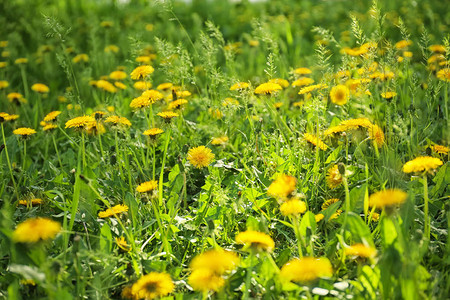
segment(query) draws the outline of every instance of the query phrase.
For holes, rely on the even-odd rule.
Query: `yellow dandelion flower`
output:
[[[128,206],[126,205],[119,204],[115,206],[107,209],[107,210],[99,212],[98,215],[99,218],[105,218],[118,215],[120,214],[128,211]]]
[[[74,63],[84,62],[88,62],[89,60],[89,56],[87,54],[83,53],[81,54],[79,54],[75,56],[72,60]]]
[[[249,40],[249,45],[252,47],[258,47],[259,45],[259,41],[257,40]]]
[[[81,117],[76,117],[70,120],[65,123],[65,128],[81,128],[86,126],[92,123],[94,123],[96,122],[94,118],[91,116],[79,116]]]
[[[161,117],[166,121],[170,121],[172,118],[180,116],[178,115],[180,114],[170,111],[164,111],[157,114],[157,115]]]
[[[280,206],[280,212],[285,216],[295,216],[301,214],[303,214],[306,210],[306,206],[305,202],[298,199],[293,199],[285,202]]]
[[[256,88],[254,92],[256,94],[271,94],[277,91],[282,90],[282,88],[279,84],[275,83],[267,82],[262,84],[257,87]]]
[[[335,86],[331,89],[330,94],[331,102],[336,103],[334,104],[342,105],[346,104],[349,98],[350,94],[350,92],[346,85],[338,85],[336,86]]]
[[[127,74],[125,72],[121,71],[117,71],[119,70],[115,71],[114,71],[109,74],[109,78],[115,80],[122,80],[127,78]]]
[[[0,69],[3,68],[4,68],[8,65],[7,62],[1,61],[0,62]]]
[[[231,91],[240,90],[238,91],[249,88],[250,86],[250,84],[246,82],[239,82],[234,84],[230,87],[230,88]]]
[[[450,68],[446,68],[439,70],[436,74],[437,78],[444,81],[450,82]]]
[[[119,51],[119,47],[115,45],[109,45],[104,48],[104,52],[109,53],[118,53]]]
[[[15,60],[15,64],[20,64],[18,65],[23,64],[24,64],[28,63],[28,59],[26,58],[19,58]]]
[[[395,48],[398,49],[402,49],[406,48],[411,45],[413,44],[411,40],[402,40],[400,41],[395,44]]]
[[[157,190],[158,186],[158,181],[154,180],[149,180],[151,181],[147,181],[140,184],[136,189],[137,192],[142,193],[151,192],[149,191]]]
[[[144,135],[151,137],[155,137],[155,136],[163,133],[165,131],[159,128],[152,128],[150,129],[146,130],[143,132],[143,136]]]
[[[315,219],[316,223],[317,223],[324,219],[324,215],[322,213],[318,213],[320,214],[315,215]]]
[[[277,179],[273,181],[269,187],[267,192],[270,196],[282,198],[286,198],[294,192],[297,182],[296,178],[292,176],[284,174],[281,174]]]
[[[340,201],[340,200],[336,198],[331,198],[333,199],[329,199],[325,201],[324,202],[321,207],[322,210],[325,210],[326,209],[333,204],[339,201]]]
[[[301,94],[306,94],[310,93],[314,91],[328,88],[329,87],[325,84],[315,84],[317,85],[312,85],[305,87],[300,90],[298,94],[303,95]]]
[[[140,96],[138,97],[133,99],[130,104],[129,106],[132,108],[136,109],[139,108],[144,108],[149,106],[152,104],[149,98],[145,98],[145,97]]]
[[[14,92],[7,94],[8,101],[18,104],[23,103],[27,103],[27,101],[23,96],[22,94]]]
[[[43,202],[43,200],[39,198],[35,198],[33,199],[23,200],[19,200],[18,205],[28,206],[29,205],[34,206],[41,205]]]
[[[44,117],[43,121],[46,122],[51,122],[55,121],[57,117],[61,114],[61,111],[53,111],[49,113]]]
[[[126,252],[132,251],[131,250],[131,244],[130,246],[122,235],[121,237],[115,238],[115,241],[118,247],[122,250]]]
[[[226,97],[222,103],[222,106],[226,107],[229,106],[237,106],[239,105],[239,101],[233,98],[229,97],[227,97],[227,99]]]
[[[371,258],[375,256],[377,252],[375,248],[359,243],[345,248],[344,250],[344,254],[348,256],[356,256],[366,258]]]
[[[436,53],[440,53],[444,54],[446,51],[445,46],[437,44],[429,46],[429,50],[432,52]]]
[[[450,148],[442,145],[433,145],[429,148],[431,148],[433,152],[440,154],[444,154],[446,155],[450,152]]]
[[[141,63],[149,64],[151,61],[151,57],[147,55],[142,55],[144,56],[138,56],[135,61]]]
[[[2,80],[1,82],[0,80],[0,90],[3,89],[7,88],[9,85],[8,81],[6,81]]]
[[[343,178],[339,171],[338,165],[334,165],[328,170],[326,178],[327,186],[331,189],[333,189],[337,187],[342,183],[343,179]]]
[[[256,231],[250,230],[246,230],[248,231],[241,232],[237,235],[235,239],[236,243],[240,244],[244,244],[245,249],[251,248],[253,250],[260,251],[264,251],[271,252],[275,245],[273,239],[268,235],[264,233]]]
[[[106,28],[110,28],[114,26],[114,22],[110,21],[102,21],[100,24],[100,26]]]
[[[368,76],[372,79],[378,79],[382,81],[389,80],[393,78],[394,78],[395,74],[391,71],[383,72],[377,72],[379,71],[372,73]]]
[[[316,146],[320,149],[323,150],[327,150],[328,146],[319,138],[314,135],[307,133],[304,134],[304,139],[310,143]]]
[[[330,221],[336,219],[341,215],[342,211],[343,210],[337,209],[339,210],[335,210],[337,211],[331,215],[328,221]]]
[[[412,58],[413,54],[411,51],[404,51],[403,53],[403,57],[408,58]]]
[[[368,128],[369,138],[372,139],[378,148],[381,148],[384,143],[385,139],[383,130],[377,125],[374,124]]]
[[[214,291],[216,292],[220,290],[225,284],[225,279],[215,273],[209,269],[197,269],[190,274],[188,278],[188,283],[194,290],[202,292]]]
[[[150,104],[152,104],[159,100],[163,99],[164,97],[164,95],[160,92],[156,90],[147,90],[142,93],[141,97],[148,100]]]
[[[373,213],[372,214],[372,221],[377,222],[378,222],[380,218],[380,214],[375,212]]]
[[[213,161],[215,156],[210,149],[204,146],[200,146],[193,148],[189,149],[187,156],[188,161],[189,160],[190,164],[194,166],[195,168],[199,168],[208,167],[211,162]]]
[[[283,88],[285,88],[289,87],[289,82],[287,80],[280,78],[274,78],[267,81],[270,83],[275,83],[279,85]]]
[[[280,277],[284,279],[289,281],[302,282],[310,282],[323,277],[331,277],[333,273],[332,266],[330,262],[327,258],[323,257],[319,258],[309,257],[305,257],[298,259],[294,259],[285,264],[281,269]]]
[[[189,267],[193,270],[206,269],[210,270],[216,274],[221,275],[228,271],[234,270],[238,266],[239,262],[239,257],[234,253],[230,251],[219,250],[213,249],[196,256],[191,262]]]
[[[277,102],[273,104],[273,107],[278,110],[279,109],[280,109],[283,104],[283,102]]]
[[[146,24],[145,28],[147,32],[148,31],[153,31],[154,29],[154,25],[152,24]]]
[[[101,79],[96,82],[96,87],[97,87],[111,93],[113,93],[117,92],[117,88],[114,85],[109,82],[105,80]]]
[[[408,194],[405,192],[399,189],[386,189],[388,190],[379,191],[369,196],[369,207],[383,208],[387,206],[392,206],[404,203],[406,201]]]
[[[126,118],[124,117],[114,116],[110,116],[105,119],[105,123],[111,123],[117,125],[121,125],[130,126],[132,125],[130,121]]]
[[[211,144],[214,145],[222,145],[226,144],[229,140],[230,139],[226,136],[220,136],[222,137],[217,137],[212,139]]]
[[[134,83],[133,87],[138,90],[146,90],[151,88],[152,87],[152,83],[143,81],[138,81]]]
[[[381,95],[384,99],[388,99],[388,100],[393,98],[398,95],[397,94],[397,93],[392,91],[389,91],[381,93]]]
[[[136,67],[130,74],[131,79],[136,80],[144,79],[154,72],[154,68],[152,66],[148,65],[144,65]]]
[[[19,115],[14,114],[12,115],[9,114],[4,112],[0,112],[0,117],[3,118],[4,121],[13,121],[19,118]]]
[[[190,96],[191,96],[191,92],[190,92],[186,90],[181,90],[183,91],[176,91],[176,97],[177,99],[182,98],[186,98]],[[173,94],[171,94],[166,98],[169,100],[173,100]],[[175,87],[172,88],[175,89]]]
[[[17,226],[13,233],[13,239],[15,242],[26,243],[34,243],[38,242],[52,239],[61,231],[61,227],[60,223],[47,218],[30,218],[23,222],[18,225]]]
[[[295,75],[296,74],[301,75],[307,75],[312,73],[312,72],[309,68],[303,67],[301,67],[294,70]]]
[[[50,131],[54,129],[58,128],[58,126],[54,124],[47,124],[43,126],[43,130],[46,131]]]
[[[180,108],[183,104],[187,104],[189,102],[185,99],[178,99],[174,101],[173,101],[168,104],[168,108],[169,110],[174,109]]]
[[[137,282],[132,285],[131,289],[131,293],[135,299],[153,299],[158,297],[162,297],[167,295],[173,291],[175,287],[169,274],[165,273],[152,272],[140,278]]]
[[[126,85],[121,82],[117,81],[115,83],[114,81],[114,86],[122,90],[124,90],[128,87]]]
[[[19,135],[23,137],[27,137],[36,133],[36,131],[34,129],[23,127],[19,128],[18,128],[13,131],[14,134]]]
[[[359,127],[370,128],[374,125],[366,118],[356,118],[358,119],[353,119],[345,120],[340,123],[340,125],[344,126],[348,129],[346,130],[358,129]]]
[[[160,90],[167,90],[172,88],[173,86],[173,84],[168,82],[164,83],[162,83],[157,86],[157,89]]]
[[[10,41],[0,41],[0,48],[6,48],[8,46],[9,42]]]
[[[424,156],[420,157],[418,157],[405,163],[403,166],[403,172],[407,173],[418,172],[427,172],[432,171],[442,165],[443,163],[439,158]]]
[[[293,82],[292,85],[294,87],[298,87],[310,85],[314,83],[314,80],[308,77],[301,77]]]

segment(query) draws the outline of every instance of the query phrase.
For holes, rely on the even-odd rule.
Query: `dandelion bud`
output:
[[[343,163],[339,163],[338,166],[339,173],[343,176],[345,175],[345,165]]]

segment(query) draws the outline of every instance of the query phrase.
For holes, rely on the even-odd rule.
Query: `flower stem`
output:
[[[429,211],[429,207],[428,203],[429,201],[428,194],[428,190],[427,177],[426,172],[423,176],[423,180],[424,198],[424,232],[425,238],[428,242],[430,239],[430,228]]]
[[[250,253],[250,265],[247,270],[245,284],[245,288],[244,293],[242,299],[246,300],[249,299],[249,292],[251,289],[251,279],[253,271],[253,266],[254,254],[252,253]]]
[[[23,157],[22,168],[22,172],[25,172],[26,162],[27,149],[26,148],[26,139],[24,139],[24,146]]]
[[[58,161],[60,165],[61,170],[63,166],[61,160],[58,149],[55,139],[54,134],[52,134],[53,146],[54,144],[56,154],[57,154]]]
[[[16,195],[17,201],[19,200],[18,190],[13,174],[11,164],[9,157],[6,140],[4,132],[4,129],[3,122],[1,122],[2,134],[4,149],[6,156],[7,161],[9,170],[10,172],[11,179],[13,183],[14,189],[14,191]]]
[[[302,243],[303,240],[301,235],[299,226],[300,222],[300,220],[298,217],[294,217],[291,219],[295,234],[296,235],[297,243],[298,248],[299,258],[303,258]]]

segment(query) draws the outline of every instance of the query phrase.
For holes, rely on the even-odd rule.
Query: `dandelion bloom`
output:
[[[442,154],[448,154],[450,152],[450,148],[442,145],[434,145],[430,147],[435,153]]]
[[[113,84],[106,80],[101,79],[96,82],[96,87],[97,87],[111,93],[116,93],[117,91],[117,89]]]
[[[169,103],[168,107],[169,111],[171,109],[175,109],[180,107],[184,104],[186,104],[189,102],[185,99],[178,99]]]
[[[129,106],[132,108],[144,108],[149,106],[152,104],[149,99],[144,97],[140,96],[138,97],[133,99],[130,104]]]
[[[115,80],[122,80],[126,78],[127,76],[127,74],[125,72],[116,70],[117,71],[114,71],[109,74],[109,78]]]
[[[408,194],[405,192],[399,189],[386,189],[388,190],[379,191],[369,196],[369,206],[373,207],[382,208],[386,207],[387,206],[392,206],[404,203],[406,201]]]
[[[316,223],[317,223],[324,219],[324,215],[322,213],[318,213],[320,214],[315,215],[315,219]]]
[[[280,277],[289,281],[302,282],[310,282],[323,277],[328,277],[332,276],[333,272],[331,263],[327,258],[323,257],[319,258],[309,257],[305,257],[298,259],[294,259],[285,264],[281,269]]]
[[[204,146],[200,146],[193,148],[189,149],[188,153],[187,158],[192,165],[197,168],[201,168],[209,166],[209,164],[213,161],[215,156],[210,149]]]
[[[127,252],[131,251],[131,245],[129,245],[123,236],[121,237],[115,238],[115,241],[118,247],[124,251]]]
[[[65,128],[81,128],[86,126],[92,123],[93,123],[97,122],[94,120],[96,119],[91,116],[79,116],[81,117],[76,117],[70,120],[65,123]]]
[[[392,91],[389,91],[381,93],[382,98],[389,100],[390,99],[394,98],[397,94],[397,93]]]
[[[29,205],[34,206],[41,205],[43,201],[39,198],[35,198],[33,199],[23,200],[19,200],[18,205],[28,206]]]
[[[322,210],[325,210],[326,209],[333,204],[339,201],[341,201],[337,198],[331,198],[333,199],[329,199],[325,201],[324,202],[321,207]]]
[[[49,87],[47,85],[39,83],[35,83],[37,84],[33,84],[31,87],[32,90],[39,93],[48,93],[49,91]]]
[[[74,63],[84,62],[88,62],[89,60],[89,56],[87,54],[83,53],[81,54],[79,54],[75,56],[72,60]]]
[[[344,254],[350,256],[355,256],[367,258],[371,258],[375,256],[377,252],[375,248],[359,243],[345,248],[344,250]]]
[[[317,85],[312,85],[305,87],[300,90],[298,94],[301,94],[299,95],[310,93],[316,90],[319,90],[324,89],[329,87],[325,84],[315,84]]]
[[[126,205],[119,204],[115,206],[108,209],[104,211],[99,212],[98,215],[99,218],[105,218],[117,215],[128,211],[128,206]]]
[[[120,49],[119,48],[118,46],[114,45],[109,45],[105,47],[104,50],[107,53],[118,53]]]
[[[292,85],[293,87],[297,87],[306,86],[314,83],[314,80],[310,78],[306,77],[301,77],[293,82]]]
[[[335,86],[331,89],[330,94],[331,102],[336,103],[334,104],[342,105],[346,104],[349,98],[350,92],[346,85],[338,85],[336,86]]]
[[[429,48],[430,51],[436,53],[445,53],[446,51],[445,46],[437,44],[433,45],[430,45]]]
[[[191,92],[187,91],[188,90],[184,90],[182,91],[177,91],[175,92],[176,98],[185,98],[191,96]],[[173,94],[171,94],[166,98],[169,100],[173,100]]]
[[[262,84],[257,87],[256,88],[254,92],[256,94],[271,94],[277,91],[282,90],[282,88],[279,84],[275,83],[268,82]]]
[[[267,193],[271,196],[275,197],[284,198],[288,197],[295,189],[297,183],[297,179],[294,177],[289,175],[283,174],[277,178],[277,179],[272,182],[268,189]]]
[[[4,121],[12,121],[18,119],[19,115],[15,114],[11,115],[7,113],[3,112],[0,112],[0,117],[3,118]]]
[[[165,296],[172,292],[174,288],[174,285],[171,278],[169,274],[166,273],[152,272],[140,278],[137,282],[133,284],[131,288],[131,292],[132,296],[136,299],[153,299],[159,297]]]
[[[117,81],[115,83],[114,81],[114,86],[122,90],[124,90],[128,87],[126,85],[121,82]]]
[[[395,48],[398,49],[402,49],[406,48],[411,45],[412,45],[412,41],[410,40],[402,40],[400,41],[395,44]]]
[[[148,99],[149,103],[152,104],[159,100],[163,99],[164,97],[164,95],[160,92],[156,90],[146,90],[148,91],[144,91],[141,96],[142,97],[145,99]]]
[[[152,83],[150,82],[140,81],[138,81],[134,83],[133,87],[138,90],[146,90],[151,88],[152,87]]]
[[[330,189],[334,189],[335,188],[341,184],[343,180],[343,178],[339,171],[338,165],[334,165],[328,170],[326,178],[327,185]]]
[[[264,251],[271,252],[275,245],[273,239],[268,235],[264,233],[256,231],[250,230],[246,230],[248,231],[241,232],[237,235],[235,239],[236,243],[245,245],[245,248],[249,248],[253,249],[257,251]]]
[[[0,90],[3,89],[7,88],[9,86],[9,82],[7,81],[2,80],[1,82],[0,80]]]
[[[13,131],[14,134],[19,135],[23,137],[27,137],[36,133],[36,131],[34,129],[23,127],[19,128],[18,128]]]
[[[49,113],[44,117],[43,121],[46,122],[51,122],[55,120],[56,120],[56,119],[61,113],[61,111],[53,111]]]
[[[432,157],[424,156],[420,157],[418,157],[405,163],[403,166],[403,172],[408,173],[417,172],[421,172],[425,171],[427,172],[435,169],[442,165],[443,163],[440,159]]]
[[[10,102],[14,102],[18,104],[19,103],[27,103],[27,101],[23,96],[22,94],[14,92],[7,94],[7,97]]]
[[[19,58],[15,60],[15,64],[20,64],[18,65],[23,64],[24,64],[28,63],[28,59],[26,58]]]
[[[161,90],[167,90],[173,87],[173,84],[168,82],[166,83],[162,83],[158,85],[156,89]]]
[[[274,78],[267,81],[270,83],[275,83],[280,85],[281,87],[286,88],[289,86],[289,82],[287,80],[280,78]]]
[[[240,82],[233,84],[230,88],[231,91],[237,90],[241,90],[246,89],[250,87],[250,84],[246,82]]]
[[[450,68],[446,68],[439,70],[436,74],[437,78],[444,81],[450,82]]]
[[[312,72],[309,68],[303,67],[301,67],[296,69],[295,68],[294,73],[300,75],[304,75],[311,74]]]
[[[197,269],[190,274],[188,278],[188,283],[194,290],[202,292],[214,291],[216,292],[220,290],[225,284],[225,280],[222,276],[218,275],[210,269]]]
[[[304,136],[305,140],[312,144],[316,146],[320,149],[323,150],[327,150],[328,146],[319,138],[314,135],[307,133],[305,133]]]
[[[0,62],[0,68],[5,68],[7,66],[7,62],[1,61]]]
[[[303,214],[306,210],[306,206],[305,202],[298,199],[293,199],[285,202],[280,206],[280,212],[285,216],[295,216],[301,214]]]
[[[46,124],[43,126],[43,130],[46,131],[48,131],[58,128],[58,126],[54,124]]]
[[[137,192],[144,193],[152,191],[157,189],[158,187],[158,182],[155,180],[149,180],[151,181],[144,182],[139,185],[136,189]]]
[[[180,114],[170,111],[164,111],[157,114],[157,115],[161,117],[167,121],[170,121],[172,118],[180,116],[178,115]]]
[[[222,145],[226,144],[229,140],[230,139],[226,136],[220,136],[222,137],[217,137],[212,139],[211,144],[214,145]]]
[[[214,249],[210,250],[198,255],[192,260],[190,264],[190,268],[194,270],[204,269],[208,269],[212,271],[216,274],[221,275],[228,271],[235,269],[238,265],[240,260],[238,256],[233,252],[229,251],[219,250]]]
[[[152,128],[150,129],[146,130],[143,132],[143,136],[144,135],[148,136],[153,137],[157,135],[161,134],[165,131],[159,128]]]
[[[137,67],[132,71],[130,75],[131,79],[136,80],[144,79],[148,76],[154,72],[154,68],[152,66],[148,65],[143,65]]]
[[[105,123],[111,123],[117,125],[121,125],[130,126],[132,125],[130,121],[126,118],[124,117],[114,116],[110,116],[105,119]]]
[[[18,225],[17,226],[13,233],[13,239],[15,242],[28,243],[35,243],[42,240],[43,241],[47,240],[52,239],[61,231],[61,227],[60,223],[47,218],[30,218],[23,222]]]
[[[384,143],[385,139],[383,131],[380,127],[376,125],[372,125],[368,130],[370,140],[371,138],[379,149],[381,147]]]

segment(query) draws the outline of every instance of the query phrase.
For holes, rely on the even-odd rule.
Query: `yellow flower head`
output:
[[[339,171],[338,166],[339,165],[334,165],[328,170],[326,178],[327,186],[331,189],[333,189],[337,187],[342,183],[343,179],[343,178]]]
[[[303,214],[306,210],[306,206],[305,202],[298,199],[293,199],[285,202],[280,206],[280,210],[283,215],[286,216],[295,216],[301,214]]]
[[[114,81],[114,86],[122,90],[124,90],[128,87],[126,85],[121,82],[117,81],[115,83]]]
[[[151,105],[151,103],[149,99],[141,96],[138,97],[133,99],[130,104],[129,106],[136,109],[139,108],[143,108],[147,107]]]
[[[164,111],[157,114],[157,115],[161,117],[167,121],[170,121],[172,118],[180,116],[178,115],[180,114],[170,111]]]
[[[450,152],[450,148],[442,145],[434,145],[429,148],[431,148],[433,152],[440,154],[444,154],[446,155]]]
[[[189,102],[185,99],[178,99],[169,103],[168,108],[169,110],[174,109],[180,108],[183,104],[187,104]]]
[[[24,64],[28,63],[28,59],[26,58],[19,58],[15,60],[15,64],[20,64],[18,65],[23,64]]]
[[[49,91],[49,87],[44,84],[38,83],[34,84],[31,87],[32,90],[39,93],[48,93]]]
[[[316,146],[320,149],[326,151],[328,147],[322,140],[314,135],[307,133],[305,133],[304,136],[305,140],[312,144]]]
[[[292,85],[293,87],[297,87],[306,86],[310,85],[314,83],[314,80],[310,78],[306,77],[301,77],[293,82]]]
[[[137,282],[133,284],[131,288],[131,292],[132,296],[136,299],[152,299],[165,296],[172,292],[175,287],[169,274],[165,273],[152,272],[140,278]]]
[[[129,245],[123,236],[122,237],[116,238],[115,237],[115,241],[118,247],[122,250],[126,252],[132,251],[131,250],[131,245]]]
[[[207,269],[218,275],[221,275],[228,271],[235,269],[239,263],[239,257],[234,253],[230,251],[218,250],[212,249],[214,250],[209,250],[197,256],[191,261],[190,266],[191,270]]]
[[[296,74],[301,75],[307,75],[312,73],[312,72],[309,68],[303,67],[301,67],[294,70],[295,75]]]
[[[150,104],[152,104],[159,100],[163,99],[164,97],[164,95],[160,92],[156,90],[147,90],[142,93],[141,97],[148,100]]]
[[[188,278],[188,283],[194,290],[202,292],[214,291],[216,292],[220,290],[224,286],[225,282],[224,278],[209,269],[197,269],[192,272]]]
[[[9,85],[8,81],[6,81],[2,80],[1,82],[0,80],[0,90],[3,89],[7,88]]]
[[[51,122],[55,121],[57,117],[61,114],[61,111],[53,111],[49,113],[44,117],[43,121],[46,122]]]
[[[322,204],[321,209],[324,210],[326,209],[333,204],[339,201],[340,201],[340,200],[336,198],[332,198],[327,200]]]
[[[369,196],[369,206],[372,207],[383,208],[387,206],[394,206],[400,204],[401,204],[406,201],[408,194],[405,192],[401,190],[397,189],[386,189],[388,190],[379,191]]]
[[[98,217],[101,218],[105,218],[117,215],[128,211],[128,206],[126,205],[119,204],[106,210],[98,213]]]
[[[316,90],[319,90],[328,88],[329,87],[325,84],[315,84],[317,85],[312,85],[305,87],[300,90],[298,94],[301,94],[299,95],[310,93]]]
[[[115,80],[121,80],[126,79],[127,75],[125,72],[121,71],[114,71],[109,74],[109,78]]]
[[[297,179],[294,177],[289,175],[283,174],[277,178],[277,179],[272,182],[268,189],[267,193],[271,196],[281,198],[285,198],[292,194],[294,191],[297,183]]]
[[[50,131],[54,129],[58,128],[58,126],[54,124],[46,124],[43,126],[43,130],[46,131]]]
[[[435,44],[437,45],[433,45],[429,46],[429,50],[432,52],[436,53],[440,53],[444,54],[446,51],[445,47],[442,45],[441,45]]]
[[[287,80],[280,78],[274,78],[267,81],[270,83],[275,83],[279,85],[283,88],[285,88],[289,87],[289,82]]]
[[[189,149],[188,153],[187,158],[191,164],[192,165],[196,168],[201,168],[209,166],[209,164],[213,161],[215,156],[210,149],[204,146],[200,146],[193,148]]]
[[[411,45],[412,45],[412,41],[410,40],[402,40],[400,41],[395,44],[395,48],[398,49],[402,49],[406,48]]]
[[[74,63],[84,62],[88,62],[89,60],[89,56],[87,54],[83,53],[81,54],[79,54],[75,56],[72,60]]]
[[[36,131],[34,129],[23,127],[19,128],[18,128],[13,131],[14,134],[19,135],[23,137],[27,137],[36,133]]]
[[[21,103],[27,103],[27,101],[23,96],[22,94],[16,92],[12,92],[7,95],[7,97],[10,102]]]
[[[317,223],[324,219],[324,215],[322,213],[318,213],[320,214],[315,215],[315,219],[316,223]]]
[[[450,68],[444,68],[440,70],[436,73],[437,78],[444,81],[450,82]]]
[[[152,87],[152,83],[150,82],[140,81],[138,81],[134,83],[133,87],[138,90],[146,90],[151,88]]]
[[[114,116],[110,116],[105,119],[105,123],[111,123],[117,125],[131,126],[132,125],[130,121],[126,118],[124,117]]]
[[[136,80],[144,79],[154,72],[154,68],[152,66],[148,65],[144,65],[136,67],[130,74],[131,79]]]
[[[282,88],[279,84],[275,83],[267,82],[262,84],[257,87],[256,88],[254,92],[256,94],[271,94],[277,91],[282,90]]]
[[[0,112],[0,117],[3,118],[4,121],[11,121],[15,120],[20,116],[15,114],[11,115],[9,114],[4,112]]]
[[[256,231],[250,230],[246,230],[248,231],[241,232],[237,235],[235,239],[236,243],[245,245],[245,249],[250,248],[257,251],[264,251],[271,252],[275,245],[273,239],[268,235],[264,233]]]
[[[168,82],[166,83],[162,83],[157,86],[157,89],[160,90],[167,90],[173,87],[173,84]]]
[[[227,143],[229,139],[227,136],[220,136],[222,137],[217,137],[212,139],[211,144],[214,145],[223,145]]]
[[[381,148],[384,143],[385,140],[383,131],[379,126],[374,124],[368,128],[369,138],[372,139],[378,148]]]
[[[332,276],[333,272],[331,263],[327,258],[323,257],[319,258],[309,257],[305,257],[298,259],[294,259],[285,264],[281,269],[280,277],[284,279],[289,281],[302,282],[310,282],[323,277],[328,277]]]
[[[397,94],[397,93],[392,91],[389,91],[381,93],[381,96],[385,99],[389,99],[387,100],[394,98]]]
[[[158,181],[154,180],[149,180],[151,181],[144,182],[139,185],[136,189],[137,192],[144,193],[152,191],[157,189],[158,187]]]
[[[424,156],[420,157],[418,157],[405,163],[403,166],[403,172],[407,173],[418,172],[427,172],[432,171],[442,165],[443,163],[440,159],[432,157]]]
[[[161,134],[165,131],[159,128],[150,128],[152,129],[145,130],[143,133],[143,135],[150,136],[148,137],[153,137],[157,135]]]
[[[93,123],[97,122],[94,120],[96,119],[91,116],[79,116],[81,117],[76,117],[70,120],[65,123],[65,128],[82,128],[87,126],[92,123]]]
[[[342,105],[346,104],[349,98],[350,92],[346,85],[337,85],[332,88],[330,94],[331,102],[332,102],[338,105]]]
[[[23,222],[18,225],[13,233],[13,239],[15,242],[28,243],[35,243],[42,240],[43,241],[47,240],[52,239],[60,232],[61,228],[60,223],[47,218],[30,218]]]
[[[43,201],[39,198],[35,198],[33,199],[23,200],[19,200],[18,205],[28,206],[29,205],[34,206],[41,205]]]
[[[375,248],[358,243],[344,249],[344,254],[348,256],[355,256],[367,258],[371,258],[375,256],[377,252]]]
[[[241,90],[246,89],[250,87],[250,84],[246,82],[240,82],[233,84],[230,88],[231,91],[237,90]]]
[[[120,49],[119,48],[118,46],[114,45],[109,45],[105,47],[104,50],[107,53],[118,53]]]

